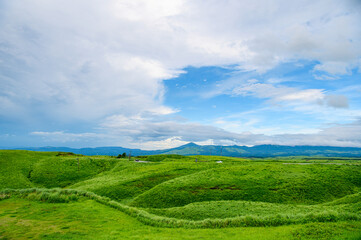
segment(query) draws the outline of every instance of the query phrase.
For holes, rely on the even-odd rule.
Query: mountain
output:
[[[134,156],[164,154],[195,155],[217,155],[237,157],[265,157],[288,156],[314,156],[337,157],[361,157],[361,148],[349,147],[314,146],[292,146],[270,145],[259,145],[251,147],[234,145],[232,146],[198,145],[194,143],[189,143],[175,148],[160,150],[150,150],[132,149],[120,147],[106,147],[84,148],[50,147],[38,147],[16,148],[17,150],[48,151],[72,152],[77,154],[90,155],[107,155],[116,156],[125,152],[128,156],[131,152],[131,155]]]

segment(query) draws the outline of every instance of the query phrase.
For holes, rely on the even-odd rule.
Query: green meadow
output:
[[[0,150],[0,239],[361,239],[361,160],[346,158],[330,159],[322,157],[290,157],[258,159],[211,156],[196,156],[162,155],[135,157],[131,159],[106,156],[86,156],[67,153]]]

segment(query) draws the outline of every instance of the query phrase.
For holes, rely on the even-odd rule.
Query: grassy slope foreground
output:
[[[360,235],[361,222],[316,223],[300,225],[295,225],[275,227],[253,227],[206,229],[160,228],[144,225],[133,218],[112,208],[103,205],[90,200],[82,200],[78,202],[64,203],[47,203],[22,199],[8,199],[0,202],[0,235],[5,239],[109,239],[137,239],[141,240],[148,239],[275,239],[279,240],[286,239],[357,239]]]
[[[257,160],[223,157],[197,156],[186,157],[174,155],[143,157],[144,163],[102,156],[82,156],[67,154],[0,150],[0,200],[0,239],[24,239],[28,238],[55,239],[155,239],[329,239],[361,239],[361,162],[357,160],[339,160],[287,158]],[[224,163],[215,163],[220,159]],[[54,190],[45,190],[51,188],[59,188]],[[8,188],[20,190],[4,190]],[[36,188],[31,190],[20,189]]]

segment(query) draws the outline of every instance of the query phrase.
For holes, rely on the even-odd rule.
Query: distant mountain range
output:
[[[106,147],[84,148],[50,147],[38,147],[16,148],[17,149],[39,151],[49,151],[72,152],[77,154],[90,155],[105,155],[116,156],[125,152],[128,156],[129,152],[133,156],[164,154],[195,155],[217,155],[237,157],[265,157],[288,156],[314,156],[337,157],[361,157],[361,148],[349,147],[314,146],[291,146],[269,145],[259,145],[251,147],[234,145],[232,146],[198,145],[194,143],[189,143],[179,147],[161,150],[150,150],[132,149],[120,147]]]

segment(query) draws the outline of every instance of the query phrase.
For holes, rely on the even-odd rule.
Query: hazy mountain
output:
[[[163,154],[197,155],[217,155],[239,157],[261,157],[284,156],[297,156],[299,155],[308,156],[347,157],[361,157],[361,148],[349,147],[314,146],[291,146],[269,145],[259,145],[251,147],[233,145],[235,146],[224,146],[206,145],[202,146],[194,143],[189,143],[179,147],[161,150],[150,150],[132,149],[120,147],[106,147],[84,148],[50,147],[40,147],[34,148],[30,147],[26,148],[15,148],[18,149],[40,151],[51,151],[72,152],[77,154],[90,155],[109,155],[116,156],[125,152],[128,156],[130,152],[132,156]]]

